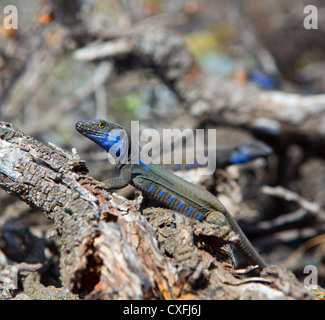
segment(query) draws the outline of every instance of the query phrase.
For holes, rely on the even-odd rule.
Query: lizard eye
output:
[[[98,124],[99,128],[104,128],[105,126],[106,125],[102,122],[98,122],[100,123]]]

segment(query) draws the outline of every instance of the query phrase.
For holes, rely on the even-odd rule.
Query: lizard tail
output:
[[[248,239],[235,220],[231,214],[226,210],[222,214],[224,214],[227,220],[229,225],[234,232],[239,235],[239,241],[236,245],[236,246],[241,252],[251,263],[258,264],[261,269],[265,268],[267,265],[265,261],[264,260],[255,249]]]

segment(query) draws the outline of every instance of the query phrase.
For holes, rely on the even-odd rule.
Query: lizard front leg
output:
[[[114,177],[110,179],[106,180],[102,182],[101,183],[100,187],[102,187],[106,189],[120,189],[126,186],[130,183],[132,175],[131,170],[128,168],[122,168],[118,177]]]
[[[99,188],[107,190],[116,189],[120,189],[128,185],[131,179],[132,174],[130,173],[132,172],[128,169],[126,168],[120,171],[120,175],[118,177],[114,177],[105,181],[101,182],[91,177],[87,176],[82,176],[82,184],[87,184],[97,187],[95,188]]]

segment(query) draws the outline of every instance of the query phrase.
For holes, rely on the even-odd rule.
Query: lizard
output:
[[[250,263],[257,264],[261,270],[268,265],[255,249],[246,236],[233,217],[220,201],[210,192],[177,176],[163,168],[159,165],[148,160],[147,156],[140,153],[137,159],[133,159],[131,138],[128,131],[121,125],[111,122],[103,120],[78,121],[75,126],[76,130],[84,136],[93,141],[113,156],[116,162],[116,166],[119,171],[119,175],[101,183],[105,189],[119,189],[131,184],[149,198],[169,208],[192,218],[221,226],[228,225],[239,236],[239,240],[235,245],[241,253]]]

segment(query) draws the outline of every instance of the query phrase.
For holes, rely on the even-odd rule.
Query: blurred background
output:
[[[325,286],[325,224],[298,203],[279,197],[271,197],[260,192],[263,185],[281,185],[308,201],[317,204],[324,214],[325,181],[324,143],[300,141],[298,135],[287,140],[282,136],[272,137],[247,129],[233,127],[225,120],[218,126],[207,118],[196,119],[184,102],[153,70],[143,68],[122,59],[97,59],[90,61],[77,60],[75,51],[86,46],[122,38],[137,29],[164,28],[180,36],[206,75],[214,76],[223,82],[234,81],[240,84],[254,86],[265,92],[276,91],[309,95],[320,95],[325,92],[325,1],[289,0],[174,0],[170,1],[154,0],[112,0],[30,1],[0,0],[0,17],[5,18],[3,10],[6,5],[15,5],[18,10],[18,30],[7,30],[2,26],[0,33],[0,120],[12,123],[23,131],[45,143],[50,142],[70,152],[73,146],[86,161],[92,176],[101,180],[110,176],[106,155],[95,145],[78,134],[74,129],[75,121],[100,118],[111,120],[129,127],[131,120],[139,120],[142,128],[216,128],[220,143],[226,145],[243,140],[260,139],[271,145],[276,153],[267,159],[216,173],[212,181],[203,181],[215,194],[226,193],[232,200],[224,200],[252,240],[269,263],[283,264],[304,280],[303,267],[309,264],[318,266],[319,284]],[[5,265],[11,262],[47,262],[41,281],[45,284],[60,285],[58,265],[59,240],[48,237],[51,232],[51,224],[38,212],[0,190],[0,264]],[[318,10],[318,30],[307,30],[302,25],[307,14],[303,12],[306,5],[315,5]],[[226,181],[229,189],[221,190],[218,184]]]

